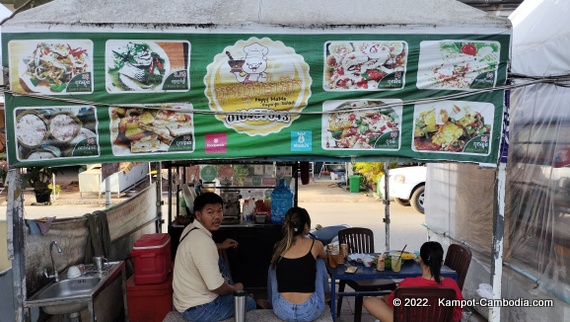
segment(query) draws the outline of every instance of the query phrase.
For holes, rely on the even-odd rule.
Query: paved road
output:
[[[310,184],[299,187],[299,206],[306,208],[311,215],[313,226],[319,224],[323,226],[339,224],[368,227],[374,231],[375,237],[375,249],[382,252],[385,248],[385,226],[382,220],[384,216],[384,205],[374,194],[354,193],[349,192],[343,187],[339,187],[335,182],[311,182]],[[28,219],[39,218],[47,216],[54,216],[61,218],[81,216],[88,213],[105,208],[105,196],[99,198],[95,195],[85,195],[81,199],[79,192],[67,189],[63,191],[53,205],[47,206],[32,205],[35,200],[31,191],[26,191],[24,198],[24,217]],[[410,251],[417,250],[426,239],[426,230],[422,225],[425,216],[416,212],[410,207],[403,207],[395,203],[391,203],[390,208],[391,215],[390,244],[390,249],[401,249],[405,244]],[[0,220],[5,220],[6,214],[6,201],[0,205]],[[113,204],[127,200],[127,197],[117,198],[114,194],[111,200]],[[167,198],[166,191],[163,195],[166,204]],[[167,210],[166,205],[163,211],[166,217]],[[1,197],[5,198],[5,190]],[[163,231],[167,231],[165,223]]]
[[[311,216],[313,225],[319,224],[323,226],[339,224],[347,224],[351,226],[367,227],[373,230],[375,238],[375,251],[385,251],[385,226],[383,222],[385,207],[381,200],[371,194],[367,196],[361,193],[351,193],[333,184],[327,183],[313,183],[306,186],[299,186],[299,206],[306,208]],[[424,215],[417,212],[410,207],[404,207],[394,203],[390,203],[390,215],[391,219],[390,232],[390,249],[400,249],[407,244],[407,250],[418,250],[422,243],[426,241],[427,237],[426,229],[422,226],[424,222]]]

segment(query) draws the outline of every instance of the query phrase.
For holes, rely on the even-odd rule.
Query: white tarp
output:
[[[570,88],[542,83],[512,90],[510,118],[511,116],[507,186],[507,194],[513,202],[507,203],[506,218],[507,229],[504,237],[508,242],[504,259],[540,281],[541,287],[566,303],[570,303],[570,123],[568,104],[570,97]],[[570,2],[563,0],[552,0],[534,1],[526,0],[510,17],[513,27],[512,73],[526,76],[549,77],[570,74],[570,25],[567,20],[570,13]],[[513,82],[516,86],[529,80],[515,75]],[[570,84],[561,82],[566,87]]]
[[[31,28],[38,25],[78,25],[92,24],[105,25],[114,24],[118,26],[132,24],[155,25],[159,28],[176,28],[182,26],[195,25],[199,28],[208,28],[212,26],[249,26],[262,25],[308,27],[339,25],[344,27],[369,25],[399,25],[407,29],[413,26],[446,26],[456,28],[475,25],[488,27],[509,28],[511,23],[506,19],[494,16],[454,0],[408,0],[404,1],[382,0],[359,0],[357,4],[349,1],[331,0],[289,0],[285,1],[267,0],[239,0],[230,2],[221,0],[199,1],[173,0],[163,3],[152,0],[101,0],[97,1],[65,0],[57,0],[41,6],[41,9],[24,11],[7,24]]]
[[[570,25],[567,20],[570,13],[570,2],[563,0],[527,0],[521,4],[509,18],[513,25],[513,31],[512,72],[535,76],[540,76],[566,74],[570,71],[570,59],[568,59],[568,51],[570,47]]]

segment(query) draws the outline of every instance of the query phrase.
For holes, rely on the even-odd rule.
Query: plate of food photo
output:
[[[473,41],[463,40],[446,40],[444,41],[423,41],[420,45],[420,55],[418,67],[418,72],[417,87],[421,89],[435,89],[468,90],[478,88],[488,88],[494,86],[496,79],[496,73],[499,65],[500,53],[500,44],[496,42]]]
[[[164,152],[169,151],[171,145],[177,137],[184,136],[193,136],[193,118],[192,113],[176,111],[182,107],[166,104],[157,108],[123,107],[112,107],[109,112],[111,117],[111,135],[113,155],[126,155],[143,153]],[[189,139],[193,142],[193,137]]]
[[[482,149],[479,153],[488,152],[488,138],[491,134],[492,130],[494,111],[494,106],[489,103],[485,103],[461,101],[445,101],[431,104],[416,105],[414,116],[414,135],[413,150],[422,151],[464,152],[470,141],[478,140],[482,143],[486,143],[487,147]]]
[[[330,101],[325,103],[323,109],[327,110],[332,109],[334,113],[324,113],[322,121],[323,123],[323,148],[328,149],[379,149],[388,140],[399,137],[401,114],[401,107],[386,107],[386,101],[376,100],[357,100],[353,101]]]
[[[168,76],[170,72],[170,61],[167,55],[163,49],[153,41],[116,41],[112,40],[107,42],[106,54],[107,66],[107,88],[108,92],[127,92],[131,91],[136,92],[161,91],[165,80]]]
[[[12,46],[19,46],[23,56],[18,65],[18,72],[20,80],[20,84],[25,92],[32,92],[55,95],[65,93],[70,83],[77,76],[81,74],[89,73],[88,78],[89,82],[92,83],[90,78],[93,68],[92,63],[92,59],[90,55],[92,46],[90,41],[80,41],[72,42],[43,41],[38,43],[34,42],[33,45],[29,42],[16,44]],[[92,92],[92,85],[84,85],[84,92]]]

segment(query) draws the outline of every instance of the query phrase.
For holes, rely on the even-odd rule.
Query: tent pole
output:
[[[172,167],[171,162],[166,162],[167,169],[168,187],[168,215],[168,225],[172,224],[173,219],[172,214],[172,191],[173,187],[172,180]]]
[[[385,177],[384,183],[385,187],[384,192],[385,190],[383,202],[385,206],[385,215],[383,221],[385,224],[385,251],[390,251],[390,211],[389,188],[389,162],[384,162],[384,179]]]
[[[495,181],[495,191],[497,191],[495,198],[493,232],[492,258],[491,263],[491,282],[494,300],[500,300],[502,292],[501,286],[503,261],[504,239],[504,223],[506,187],[506,163],[500,161],[497,173],[497,178]],[[489,310],[490,321],[495,322],[500,322],[501,306],[492,306]]]
[[[162,233],[162,228],[164,221],[162,207],[163,203],[162,198],[162,187],[163,189],[162,180],[162,162],[156,162],[157,176],[156,184],[157,194],[157,200],[156,204],[158,221],[157,222],[157,227],[156,231],[159,233]],[[150,169],[150,162],[149,164],[149,177],[152,178],[152,175]],[[152,179],[150,179],[150,180],[152,184]]]
[[[14,289],[14,317],[16,322],[30,321],[29,310],[24,308],[24,301],[26,297],[25,249],[24,235],[25,227],[23,216],[23,200],[22,195],[24,192],[22,188],[22,177],[20,173],[20,169],[14,168],[9,170],[7,178],[8,187],[7,206],[7,231],[8,253],[8,259],[12,260],[13,281]]]

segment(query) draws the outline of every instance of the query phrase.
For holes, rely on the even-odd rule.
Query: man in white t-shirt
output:
[[[220,228],[223,217],[223,199],[215,193],[207,192],[199,195],[194,201],[194,210],[195,220],[185,228],[181,235],[180,241],[176,254],[173,273],[173,301],[175,309],[188,321],[219,321],[232,317],[234,313],[234,299],[233,292],[244,289],[243,283],[232,283],[225,264],[218,254],[218,249],[236,248],[238,244],[234,239],[227,239],[217,245],[212,238],[212,233]],[[246,306],[247,311],[255,309],[256,305],[254,298],[247,297]]]

